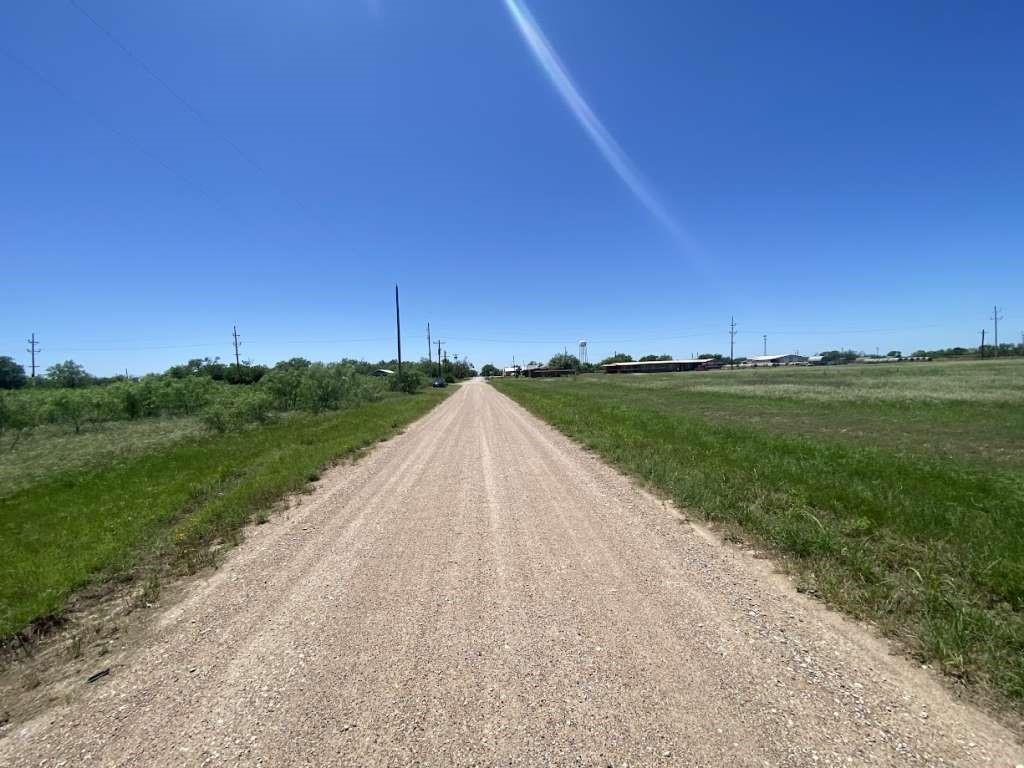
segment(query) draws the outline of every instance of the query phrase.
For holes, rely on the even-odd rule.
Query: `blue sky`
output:
[[[265,363],[300,354],[315,359],[393,356],[392,285],[401,283],[405,355],[425,355],[427,321],[450,351],[478,363],[544,358],[587,337],[593,360],[609,354],[728,352],[728,317],[737,317],[737,354],[759,354],[765,332],[770,352],[851,347],[865,350],[975,344],[996,303],[1002,308],[1001,339],[1019,339],[1024,323],[1024,53],[1024,5],[1014,2],[818,3],[520,0],[461,2],[406,0],[307,0],[297,3],[42,0],[5,7],[0,60],[0,249],[6,286],[0,308],[0,352],[26,361],[23,339],[37,332],[43,366],[72,356],[97,373],[157,371],[191,356],[231,354],[231,326],[238,323],[245,356]],[[569,84],[543,62],[530,32],[541,35]]]

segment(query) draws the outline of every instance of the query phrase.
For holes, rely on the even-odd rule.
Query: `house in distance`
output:
[[[601,366],[606,373],[654,373],[675,372],[717,369],[722,367],[722,360],[710,358],[698,358],[696,359],[666,360],[635,362],[625,362],[611,363]]]

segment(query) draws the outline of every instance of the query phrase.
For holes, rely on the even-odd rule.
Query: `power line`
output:
[[[76,97],[72,95],[38,69],[6,48],[0,50],[11,60],[20,66],[59,95],[74,104],[94,122],[160,166],[178,180],[196,191],[223,212],[234,215],[234,211],[226,207],[223,203],[208,192],[200,183],[176,169],[161,158],[147,149],[129,134],[124,132],[105,120]]]
[[[854,328],[825,330],[787,330],[749,331],[735,330],[735,336],[752,336],[768,334],[782,336],[822,336],[852,334],[897,333],[946,327],[941,324],[929,324],[925,325],[884,328]],[[627,337],[588,339],[591,344],[607,344],[638,343],[682,339],[715,337],[721,332],[710,330],[705,332],[682,334],[673,334]],[[452,340],[484,343],[505,344],[564,344],[566,338],[576,334],[568,333],[559,338],[507,338],[460,336],[447,336]]]
[[[74,105],[97,125],[104,129],[168,172],[184,187],[189,188],[212,204],[218,211],[232,217],[249,231],[250,223],[236,210],[214,195],[202,184],[194,178],[176,168],[151,151],[129,134],[122,131],[106,120],[82,101],[65,90],[41,71],[6,48],[0,48],[2,53],[56,93]],[[268,236],[284,250],[289,250],[292,246],[273,235]],[[262,235],[263,239],[267,239],[268,235]]]
[[[328,230],[323,221],[319,219],[305,202],[284,190],[271,176],[260,163],[247,153],[228,135],[220,129],[137,55],[120,39],[101,23],[75,0],[69,0],[69,4],[87,19],[129,58],[172,96],[180,104],[188,111],[209,131],[220,140],[232,148],[241,159],[263,177],[279,195],[301,209],[322,228]]]
[[[147,344],[128,346],[105,346],[63,347],[49,348],[51,352],[126,352],[189,349],[215,348],[221,346],[222,341],[211,341],[185,344]],[[371,338],[322,339],[276,341],[271,339],[260,341],[248,341],[250,345],[260,346],[281,345],[298,345],[342,344],[391,341],[394,337],[373,337]]]

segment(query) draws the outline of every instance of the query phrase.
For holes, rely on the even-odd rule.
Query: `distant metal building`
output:
[[[603,370],[608,374],[623,373],[656,373],[710,370],[723,367],[721,360],[708,358],[700,358],[698,359],[666,360],[653,361],[608,363],[602,366]]]
[[[529,378],[536,378],[557,377],[576,374],[573,369],[560,369],[538,364],[533,365],[528,365],[523,368],[520,375]]]
[[[749,366],[756,367],[767,367],[785,365],[802,365],[808,363],[808,357],[795,354],[786,354],[782,355],[767,355],[755,356],[748,359]]]

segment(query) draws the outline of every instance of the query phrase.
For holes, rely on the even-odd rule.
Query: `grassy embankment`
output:
[[[35,620],[59,613],[74,590],[99,580],[137,576],[140,563],[172,562],[191,569],[210,561],[210,542],[235,540],[243,524],[264,513],[282,495],[302,489],[323,467],[389,436],[439,403],[448,391],[432,390],[413,395],[387,395],[381,400],[321,414],[291,412],[266,425],[213,435],[194,418],[154,419],[103,424],[77,435],[57,431],[37,434],[0,458],[0,641]]]
[[[901,639],[914,654],[971,684],[977,693],[992,693],[1024,711],[1024,362],[1003,361],[749,370],[615,377],[602,374],[562,380],[495,380],[498,389],[624,470],[723,528],[727,535],[760,542],[783,556],[799,587]]]

